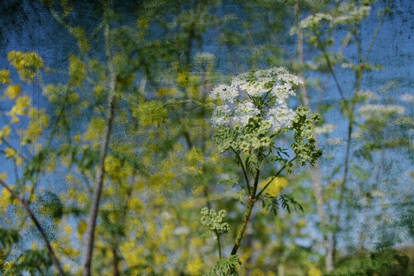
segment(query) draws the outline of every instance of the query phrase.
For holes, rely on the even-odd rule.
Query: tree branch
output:
[[[46,244],[46,246],[51,258],[59,273],[59,275],[64,276],[65,274],[60,262],[57,257],[55,253],[47,236],[45,231],[36,217],[25,200],[17,195],[4,181],[0,179],[0,185],[8,191],[12,196],[14,198],[20,202],[26,211],[40,233],[43,239]]]
[[[93,197],[93,201],[88,222],[87,243],[83,275],[86,276],[91,276],[91,269],[92,257],[94,246],[96,222],[97,218],[101,194],[102,192],[105,172],[104,169],[104,163],[108,151],[109,143],[112,131],[115,112],[116,101],[115,92],[116,78],[113,66],[110,48],[109,27],[109,22],[107,22],[104,29],[105,46],[106,56],[108,64],[110,83],[110,89],[108,97],[108,108],[103,142],[101,146],[99,163],[96,174],[96,180],[95,189]]]

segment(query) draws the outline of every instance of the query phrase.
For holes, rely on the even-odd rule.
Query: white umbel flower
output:
[[[218,126],[226,126],[232,128],[236,126],[246,126],[251,118],[259,115],[264,120],[270,122],[272,131],[277,131],[284,127],[289,127],[291,122],[295,116],[295,111],[289,108],[287,104],[288,98],[296,95],[295,90],[302,82],[298,77],[289,73],[285,68],[279,67],[240,74],[233,79],[230,85],[226,85],[222,84],[215,87],[210,94],[210,98],[221,101],[221,105],[216,106],[212,118],[213,125]],[[256,106],[258,102],[265,101],[270,98],[274,99],[271,106],[268,104]]]

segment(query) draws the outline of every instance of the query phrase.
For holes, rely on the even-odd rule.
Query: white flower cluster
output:
[[[364,90],[359,93],[361,97],[362,97],[368,101],[376,101],[380,99],[378,95],[379,94],[377,94],[373,92],[368,90]]]
[[[404,94],[401,96],[401,100],[407,103],[414,103],[414,95],[412,94]]]
[[[295,111],[289,108],[287,102],[288,98],[295,95],[295,87],[299,86],[302,82],[298,77],[288,73],[286,69],[282,68],[273,68],[266,70],[262,70],[242,74],[234,78],[230,85],[221,84],[214,88],[210,94],[210,98],[217,100],[222,104],[215,107],[212,118],[213,125],[231,127],[240,126],[245,127],[251,118],[258,116],[270,123],[273,131],[277,131],[282,128],[289,125],[295,115]],[[270,105],[263,104],[267,99],[273,99]]]
[[[328,14],[320,13],[316,13],[316,14],[308,16],[299,23],[300,28],[304,29],[312,27],[316,27],[322,20],[329,21],[333,20],[332,19],[332,16]]]
[[[331,26],[347,24],[350,24],[355,22],[359,22],[369,15],[370,11],[370,6],[363,6],[355,7],[355,5],[340,5],[338,9],[331,14],[321,13],[317,13],[309,16],[304,19],[299,23],[299,27],[303,29],[316,27],[323,21],[329,22]],[[295,30],[291,30],[291,33],[295,32]]]
[[[342,5],[344,6],[340,6],[339,11],[343,15],[335,16],[332,22],[332,24],[337,25],[348,24],[362,21],[363,19],[369,15],[370,11],[370,7],[368,6],[362,6],[356,7],[353,5]]]
[[[403,106],[397,105],[386,105],[372,104],[368,104],[363,106],[359,109],[360,114],[364,117],[367,118],[372,117],[376,117],[380,118],[383,116],[388,116],[396,114],[397,115],[402,115],[405,113],[405,109]]]
[[[328,134],[333,132],[336,127],[335,125],[329,124],[324,124],[324,125],[319,127],[315,127],[314,131],[316,132],[314,133],[321,134]]]

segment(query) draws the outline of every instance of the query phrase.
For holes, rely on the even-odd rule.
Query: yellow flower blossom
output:
[[[10,126],[6,125],[8,126],[2,127],[4,128],[0,130],[0,145],[1,143],[1,139],[7,138],[10,134],[11,130]]]
[[[7,208],[10,202],[11,195],[8,190],[7,190],[3,188],[0,195],[0,212],[6,212],[7,210]]]
[[[99,138],[103,132],[104,131],[105,123],[104,119],[98,118],[93,118],[90,123],[87,131],[84,137],[86,141],[89,141],[94,140]]]
[[[34,143],[40,136],[45,128],[48,126],[49,122],[49,118],[45,112],[44,110],[38,110],[34,108],[30,108],[28,117],[32,118],[27,129],[26,130],[24,135],[22,145]]]
[[[138,211],[142,209],[143,207],[143,205],[141,201],[136,197],[132,197],[129,201],[128,205],[129,209],[131,209],[135,211]]]
[[[147,29],[149,26],[149,20],[145,18],[140,18],[137,20],[137,24],[138,28],[143,29]]]
[[[87,228],[87,223],[83,220],[81,220],[78,225],[77,227],[77,231],[80,236],[81,236],[86,232]]]
[[[72,227],[68,224],[67,223],[64,227],[64,231],[66,235],[67,234],[69,236],[71,235],[73,231]]]
[[[307,226],[305,225],[307,225],[305,220],[301,219],[298,223],[298,227],[303,228]]]
[[[202,269],[203,269],[203,265],[202,261],[200,257],[197,258],[192,260],[187,264],[186,268],[187,272],[191,275],[201,275]]]
[[[0,84],[10,84],[11,82],[10,76],[10,72],[7,70],[5,69],[0,71]]]
[[[16,103],[12,108],[9,113],[9,114],[12,118],[12,122],[18,123],[17,122],[20,120],[16,117],[22,115],[26,115],[27,111],[27,109],[30,105],[31,102],[29,97],[27,96],[22,96],[17,99]]]
[[[156,95],[159,97],[174,96],[177,92],[177,90],[176,89],[168,88],[161,88],[156,91]]]
[[[4,171],[3,173],[0,173],[0,180],[4,182],[7,180],[7,175]]]
[[[80,143],[81,141],[81,135],[80,134],[76,134],[74,137],[74,142],[76,143]]]
[[[44,67],[43,61],[37,54],[33,52],[25,53],[17,51],[11,51],[8,55],[8,59],[11,64],[15,67],[21,79],[26,82],[31,82],[38,70]]]
[[[14,99],[18,97],[20,95],[21,91],[21,86],[17,85],[9,85],[5,91],[4,90],[4,95],[10,99]]]
[[[262,270],[258,269],[254,269],[253,271],[252,269],[251,275],[254,276],[265,276],[264,272]]]
[[[100,85],[96,86],[93,90],[93,95],[96,97],[98,97],[102,95],[105,89],[103,86]]]
[[[70,82],[73,86],[78,87],[82,84],[86,77],[86,67],[82,62],[80,59],[73,55],[69,57],[69,68]]]
[[[308,272],[308,276],[321,276],[322,274],[322,273],[319,269],[312,265],[311,266]]]
[[[270,196],[274,197],[278,196],[283,189],[288,185],[288,182],[286,178],[280,177],[275,177],[269,185],[264,192],[264,193],[269,195]],[[271,176],[260,183],[259,187],[262,188],[271,180]]]
[[[6,148],[5,150],[5,154],[7,159],[16,157],[17,156],[18,156],[16,151],[14,149],[10,148]]]
[[[186,72],[180,72],[182,73],[178,74],[177,78],[177,82],[180,86],[181,85],[185,86],[188,82],[188,73]]]

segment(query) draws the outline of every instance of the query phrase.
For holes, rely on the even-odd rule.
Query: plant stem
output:
[[[92,205],[88,222],[87,243],[83,275],[86,276],[91,276],[91,265],[94,246],[96,222],[97,218],[101,194],[102,192],[105,172],[104,169],[104,163],[108,151],[109,143],[112,131],[115,112],[116,101],[115,94],[115,89],[116,79],[110,51],[109,30],[109,23],[106,23],[104,31],[106,54],[108,64],[110,83],[110,89],[108,99],[108,110],[105,127],[103,144],[101,146],[99,163],[96,174],[96,182]]]
[[[31,210],[29,205],[28,204],[24,199],[25,198],[20,197],[2,180],[0,180],[0,185],[6,189],[12,196],[14,198],[20,202],[21,203],[31,219],[40,233],[45,243],[50,256],[59,273],[59,275],[64,276],[65,274],[63,269],[55,253],[47,236],[45,231],[38,220],[34,214]]]
[[[236,151],[232,148],[231,148],[232,150],[235,154],[239,162],[242,169],[246,184],[246,187],[249,195],[251,193],[249,179],[247,173],[247,171],[241,158],[240,153]]]
[[[219,259],[222,259],[222,253],[221,246],[220,235],[216,230],[215,232],[217,240],[218,249]]]
[[[239,229],[234,246],[231,252],[231,255],[235,255],[237,253],[238,249],[240,246],[241,241],[243,237],[251,214],[256,200],[256,193],[258,185],[260,173],[260,169],[257,169],[256,172],[253,189],[247,204],[247,207],[245,213],[244,212],[242,223]]]

